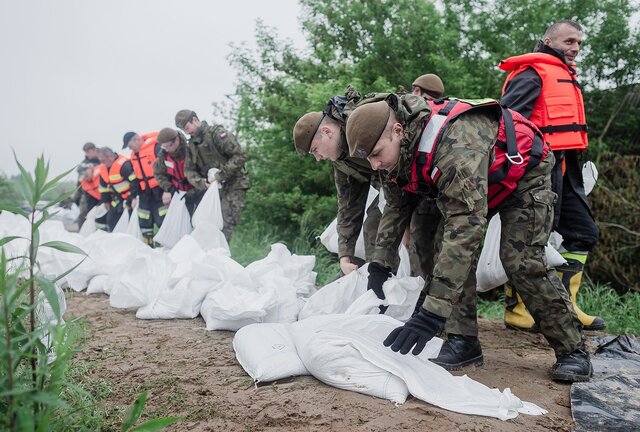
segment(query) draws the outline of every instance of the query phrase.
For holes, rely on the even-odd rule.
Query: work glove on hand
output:
[[[379,299],[384,300],[385,296],[382,287],[384,283],[391,275],[390,270],[382,265],[375,262],[371,262],[368,267],[369,276],[368,279],[367,290],[373,290],[376,295]]]
[[[427,342],[444,329],[446,319],[432,313],[421,307],[419,311],[401,327],[394,329],[384,341],[384,346],[389,347],[395,352],[399,352],[404,355],[408,353],[413,346],[412,354],[417,355],[421,353]]]

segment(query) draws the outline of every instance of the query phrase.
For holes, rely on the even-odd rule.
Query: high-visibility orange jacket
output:
[[[80,184],[83,190],[95,199],[100,200],[101,196],[101,193],[99,189],[100,185],[100,170],[95,166],[92,173],[92,178],[88,180],[82,179],[80,180]]]
[[[155,149],[157,142],[157,138],[158,132],[150,132],[145,134],[140,135],[144,142],[138,152],[132,152],[130,157],[133,169],[139,182],[140,190],[152,189],[158,186],[158,184],[154,176],[153,170],[153,166],[156,159],[156,154]]]
[[[102,202],[116,202],[116,197],[112,196],[114,192],[122,201],[127,200],[131,193],[131,182],[136,181],[136,176],[132,169],[129,159],[122,155],[118,155],[118,157],[108,169],[104,164],[99,165],[100,175],[100,189]]]
[[[538,126],[544,137],[554,151],[575,149],[584,151],[588,146],[587,127],[582,93],[574,72],[558,57],[544,53],[531,53],[508,58],[500,63],[499,68],[510,73],[505,82],[502,89],[503,95],[510,81],[528,68],[533,68],[542,80],[542,89],[529,120]]]

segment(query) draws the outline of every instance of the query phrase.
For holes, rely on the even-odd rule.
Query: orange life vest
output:
[[[502,116],[499,125],[497,139],[494,149],[494,160],[488,171],[488,208],[494,208],[515,190],[518,180],[527,172],[538,165],[545,158],[550,148],[543,142],[541,134],[533,123],[514,111],[502,107]],[[437,166],[432,166],[433,158],[447,125],[461,114],[476,107],[498,106],[497,101],[486,102],[476,106],[459,100],[440,99],[436,101],[428,101],[432,111],[428,121],[424,126],[414,153],[411,168],[411,178],[408,183],[400,186],[408,192],[434,197],[438,195],[435,183],[441,174]]]
[[[505,82],[502,89],[503,95],[509,81],[530,67],[536,71],[542,80],[542,87],[541,92],[534,106],[530,119],[542,132],[545,140],[550,144],[552,150],[585,150],[588,146],[587,127],[582,93],[574,73],[558,58],[550,54],[540,53],[532,53],[511,57],[501,62],[499,68],[510,73]]]
[[[140,135],[144,142],[141,146],[138,152],[132,152],[130,157],[134,172],[139,181],[140,189],[144,191],[148,188],[152,189],[158,186],[158,184],[154,176],[153,169],[153,165],[156,161],[155,148],[157,141],[158,132],[151,132]]]
[[[122,167],[129,159],[122,155],[118,155],[118,158],[113,163],[109,169],[103,164],[99,165],[100,171],[100,176],[105,183],[111,187],[111,189],[106,191],[114,191],[122,200],[126,200],[129,196],[131,187],[130,182],[131,179],[123,177],[122,172],[121,174]]]
[[[93,167],[92,178],[88,180],[82,179],[80,181],[81,186],[83,190],[95,199],[100,200],[101,196],[101,193],[99,189],[100,185],[100,171],[99,167]]]

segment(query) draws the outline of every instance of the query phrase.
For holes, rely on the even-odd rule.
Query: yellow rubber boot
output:
[[[561,255],[567,260],[566,264],[556,268],[557,273],[569,295],[575,311],[585,330],[601,330],[607,327],[602,317],[592,316],[587,314],[579,308],[576,301],[581,282],[583,275],[584,265],[587,255],[567,252]]]
[[[504,320],[506,328],[510,329],[538,333],[540,328],[527,310],[519,294],[509,285],[505,283],[505,307]]]

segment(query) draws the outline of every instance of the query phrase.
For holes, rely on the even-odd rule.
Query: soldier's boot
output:
[[[505,303],[504,322],[507,329],[524,331],[528,332],[537,333],[540,331],[539,326],[528,311],[520,296],[512,287],[505,283],[504,289],[505,295]]]
[[[587,255],[567,252],[562,254],[568,263],[556,268],[559,277],[568,292],[575,311],[585,330],[603,330],[606,326],[605,321],[600,317],[588,315],[577,306],[577,294],[580,289],[580,287]]]
[[[589,381],[593,373],[593,369],[590,360],[589,355],[581,349],[580,349],[566,355],[557,356],[557,362],[553,365],[551,374],[553,380],[567,382],[580,382]]]
[[[155,244],[153,240],[154,234],[153,236],[153,232],[149,233],[143,233],[143,242],[147,245],[152,248],[155,248]]]
[[[458,370],[467,366],[483,366],[483,356],[481,346],[477,337],[453,334],[449,334],[447,342],[444,342],[437,358],[430,360],[434,363],[448,370]]]

